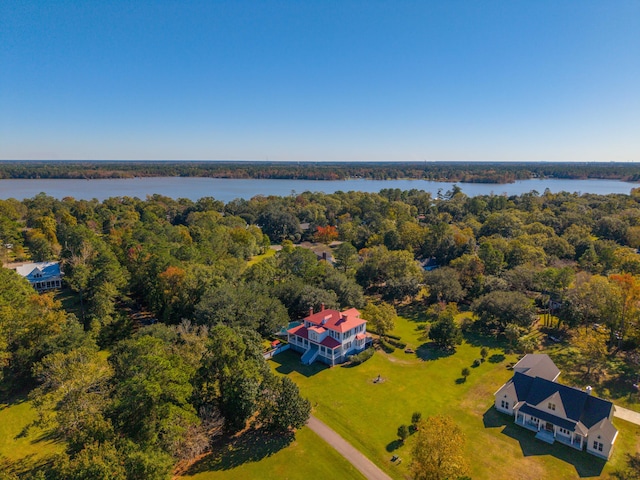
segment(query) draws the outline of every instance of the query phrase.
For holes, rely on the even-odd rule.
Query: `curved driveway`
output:
[[[312,415],[307,424],[311,430],[317,434],[346,459],[369,480],[392,480],[390,477],[360,452],[356,449],[338,434],[324,423]]]

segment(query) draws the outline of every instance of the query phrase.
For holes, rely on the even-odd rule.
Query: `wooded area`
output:
[[[503,184],[533,178],[592,179],[613,179],[631,181],[640,181],[640,164],[607,162],[596,163],[560,162],[388,162],[310,162],[172,161],[50,161],[0,161],[0,179],[52,179],[56,178],[77,179],[124,178],[143,177],[206,177],[248,179],[342,180],[352,178],[383,180],[394,179],[420,179],[436,181]]]
[[[629,403],[636,402],[640,353],[640,190],[628,195],[526,194],[519,196],[467,196],[455,188],[440,199],[418,190],[386,190],[376,194],[356,192],[255,198],[224,203],[212,199],[178,200],[156,195],[143,200],[125,197],[99,201],[56,200],[43,194],[24,201],[0,200],[0,257],[5,261],[61,259],[72,301],[63,306],[52,294],[36,295],[27,281],[8,269],[0,269],[0,363],[2,367],[2,396],[7,399],[27,392],[41,414],[38,423],[49,427],[68,445],[67,452],[19,478],[169,478],[176,464],[203,454],[218,436],[250,427],[289,434],[305,423],[311,407],[289,378],[273,375],[262,357],[262,343],[283,326],[319,308],[361,308],[371,330],[384,334],[392,329],[396,306],[419,308],[429,322],[424,332],[435,348],[455,349],[464,333],[498,338],[515,351],[530,352],[541,348],[540,337],[528,335],[536,321],[552,339],[569,343],[576,350],[570,374],[583,377]],[[332,243],[334,263],[320,260],[312,250],[293,246],[303,240]],[[249,263],[250,258],[266,252],[272,243],[283,246],[277,254]],[[458,311],[473,311],[473,320],[455,321]]]

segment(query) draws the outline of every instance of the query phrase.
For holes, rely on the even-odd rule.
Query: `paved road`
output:
[[[615,407],[614,416],[638,425],[640,425],[640,413],[621,407],[616,405]]]
[[[332,429],[315,417],[311,416],[307,424],[311,430],[317,434],[334,448],[344,457],[369,480],[393,480],[360,452],[356,449]]]

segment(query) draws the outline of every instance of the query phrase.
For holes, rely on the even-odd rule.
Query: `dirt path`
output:
[[[391,478],[360,452],[356,449],[332,429],[315,417],[311,416],[307,424],[311,430],[317,434],[328,443],[345,458],[369,480],[392,480]]]
[[[640,425],[640,413],[621,407],[616,405],[615,407],[614,416],[638,425]]]

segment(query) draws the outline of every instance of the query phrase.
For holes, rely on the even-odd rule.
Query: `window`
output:
[[[501,407],[504,409],[509,409],[509,403],[510,402],[503,400],[501,402]]]
[[[548,409],[555,411],[556,410],[556,406],[555,403],[553,403],[549,402],[548,405]]]
[[[603,444],[597,441],[594,441],[593,444],[593,449],[602,452],[603,450]]]

